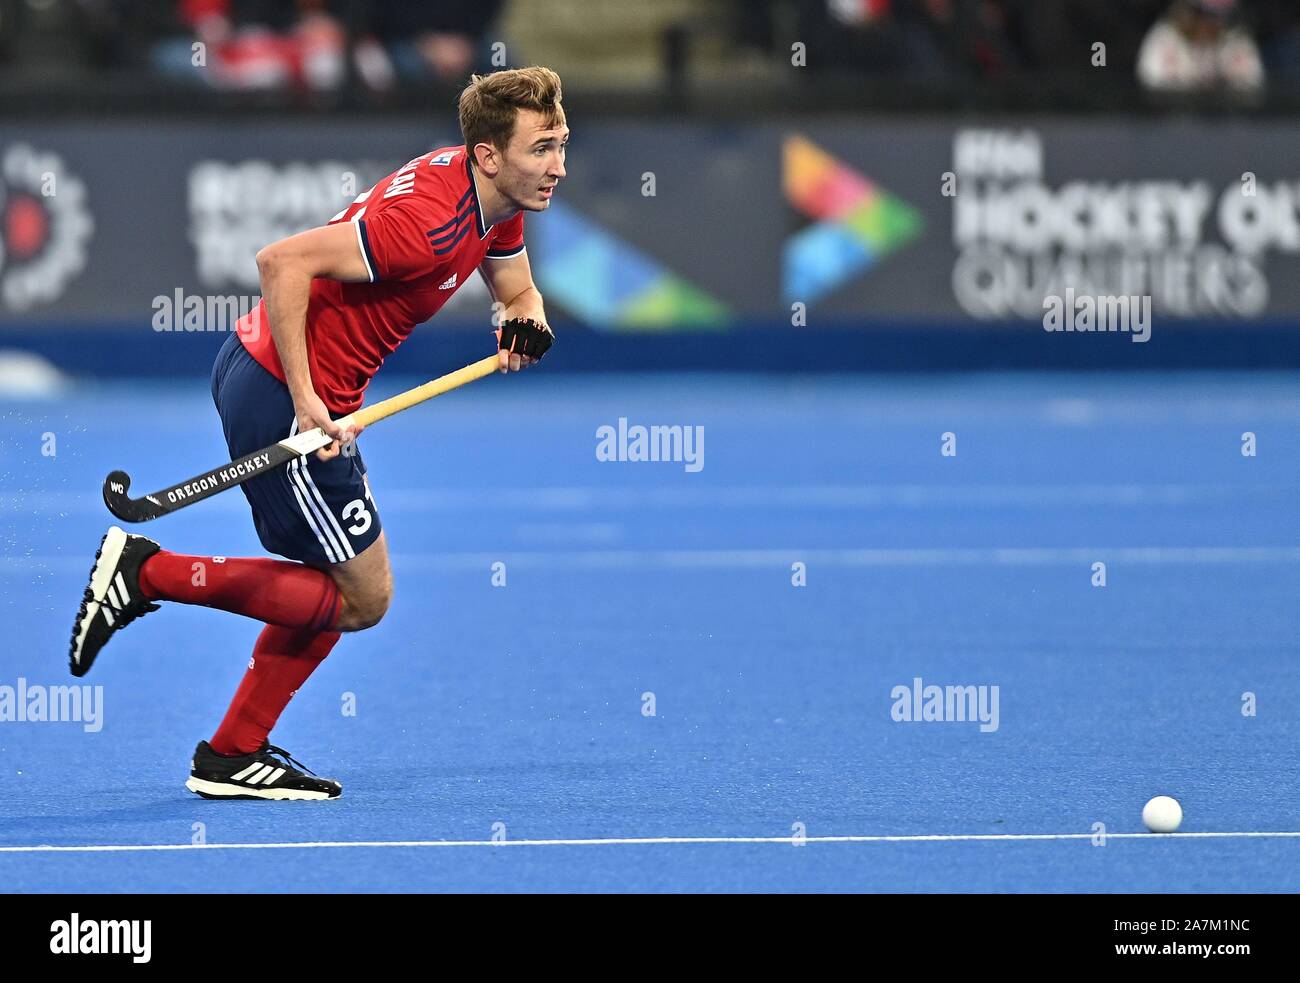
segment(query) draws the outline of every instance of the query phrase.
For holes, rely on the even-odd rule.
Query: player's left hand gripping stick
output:
[[[108,509],[118,518],[127,522],[142,522],[151,520],[212,496],[331,444],[334,440],[319,427],[288,438],[275,444],[139,499],[128,497],[131,479],[125,471],[114,471],[107,476],[103,486],[103,496]],[[358,424],[366,426],[420,403],[493,373],[498,368],[498,354],[493,354],[467,366],[336,420],[343,429]]]
[[[500,352],[528,356],[539,362],[551,346],[555,338],[549,327],[531,318],[512,318],[503,322],[498,334]]]

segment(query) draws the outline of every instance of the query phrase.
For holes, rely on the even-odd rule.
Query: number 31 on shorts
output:
[[[347,531],[353,536],[363,535],[370,527],[372,523],[372,514],[366,507],[365,500],[357,499],[348,503],[342,510],[341,515],[344,521],[355,520],[354,524],[347,527]],[[367,475],[363,479],[366,491],[365,499],[372,501]]]

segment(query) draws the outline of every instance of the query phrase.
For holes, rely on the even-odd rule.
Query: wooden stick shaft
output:
[[[498,355],[494,354],[471,364],[377,403],[365,407],[334,422],[346,426],[352,422],[366,426],[427,400],[489,375],[498,369]]]

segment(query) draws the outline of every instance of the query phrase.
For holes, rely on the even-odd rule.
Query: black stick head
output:
[[[131,477],[121,470],[111,472],[105,480],[103,487],[103,497],[106,505],[112,514],[123,521],[134,523],[148,521],[165,513],[168,509],[146,498],[137,500],[129,498],[128,493],[131,483]]]

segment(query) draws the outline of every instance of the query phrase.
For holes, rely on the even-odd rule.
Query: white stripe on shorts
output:
[[[308,467],[304,464],[300,469],[299,473],[306,481],[333,529],[338,541],[343,545],[343,550],[347,558],[354,558],[356,554],[349,539],[345,534],[336,518],[329,509],[313,480]],[[302,463],[301,458],[298,463]]]
[[[319,520],[315,504],[310,498],[308,490],[299,477],[298,467],[301,463],[301,458],[295,458],[289,465],[286,473],[291,487],[298,501],[300,509],[321,546],[329,563],[341,563],[343,558],[335,541]],[[295,417],[288,436],[297,434],[297,422]]]

